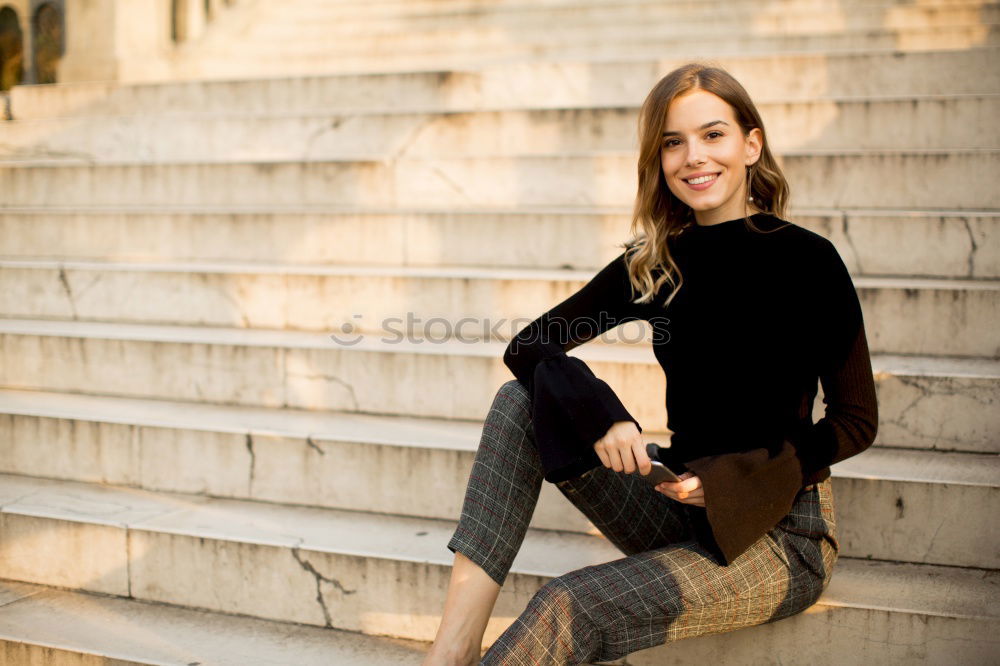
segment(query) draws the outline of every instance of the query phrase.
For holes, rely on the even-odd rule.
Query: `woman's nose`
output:
[[[687,158],[686,162],[688,166],[697,166],[705,163],[705,159],[700,145],[692,142],[688,144]]]

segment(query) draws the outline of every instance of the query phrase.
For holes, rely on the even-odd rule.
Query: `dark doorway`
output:
[[[171,38],[174,43],[178,43],[184,40],[186,33],[182,13],[185,9],[184,4],[181,0],[171,0],[170,5],[171,31]]]
[[[32,23],[35,72],[37,83],[55,83],[57,76],[57,67],[63,52],[64,46],[63,18],[60,9],[51,3],[46,3],[39,6],[35,12],[34,18]]]
[[[16,11],[7,5],[0,9],[0,90],[8,90],[12,87],[22,82],[24,70],[23,53],[23,36]]]

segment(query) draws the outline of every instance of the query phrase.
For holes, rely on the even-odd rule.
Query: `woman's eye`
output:
[[[713,139],[716,138],[723,136],[723,133],[718,131],[712,131],[707,134],[707,138]]]
[[[663,148],[671,148],[675,146],[680,144],[680,141],[676,139],[668,139],[663,142]]]

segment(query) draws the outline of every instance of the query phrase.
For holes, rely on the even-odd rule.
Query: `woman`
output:
[[[828,584],[837,555],[829,466],[869,447],[876,434],[877,403],[860,305],[845,265],[827,239],[784,220],[788,185],[769,149],[760,115],[741,84],[721,69],[692,64],[671,72],[653,88],[640,111],[638,181],[631,243],[578,292],[538,318],[513,339],[503,359],[517,378],[500,387],[486,420],[458,526],[448,546],[456,558],[442,620],[425,665],[476,663],[489,614],[524,536],[543,480],[551,481],[627,557],[565,574],[544,585],[482,658],[485,664],[568,664],[613,659],[672,640],[755,625],[796,614],[814,603]],[[666,402],[671,442],[663,461],[682,473],[680,482],[651,485],[641,477],[651,470],[640,427],[608,385],[566,351],[628,320],[649,321],[655,355],[668,379]],[[814,425],[810,417],[818,378],[823,384],[827,413]]]

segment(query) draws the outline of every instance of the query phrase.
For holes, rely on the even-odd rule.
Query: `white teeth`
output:
[[[705,183],[716,179],[717,175],[708,175],[704,176],[687,180],[688,183],[694,185]]]

